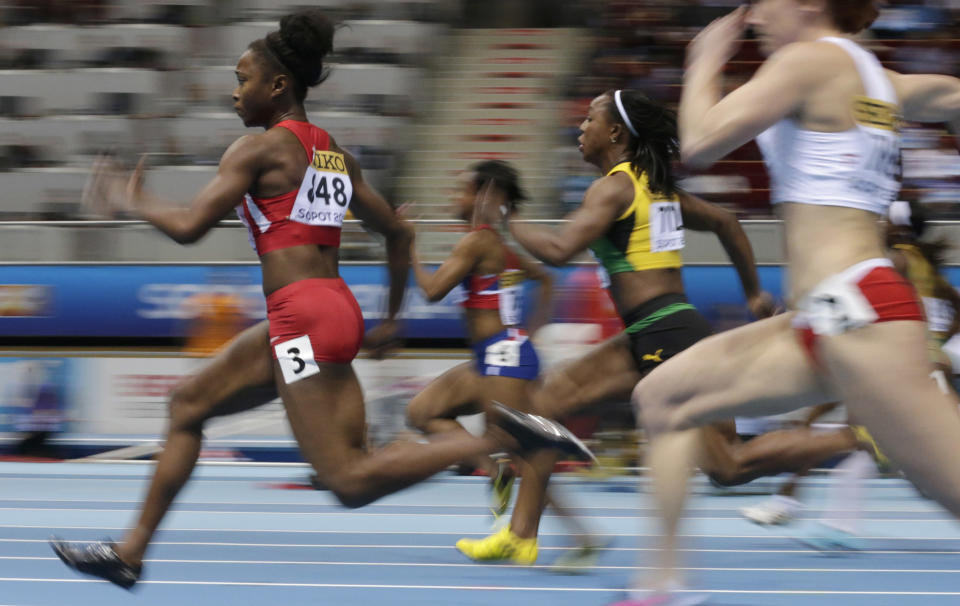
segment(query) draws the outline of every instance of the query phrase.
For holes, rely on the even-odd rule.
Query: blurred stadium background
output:
[[[225,326],[239,326],[265,316],[256,260],[236,222],[226,222],[195,247],[179,247],[145,225],[90,216],[78,203],[93,156],[105,150],[131,160],[149,152],[149,187],[184,203],[212,176],[222,150],[245,130],[230,108],[234,62],[249,42],[275,28],[279,16],[308,3],[274,0],[3,0],[0,9],[0,294],[0,436],[7,447],[58,430],[62,435],[48,444],[95,449],[151,441],[163,428],[165,393],[197,360],[186,339],[211,328],[198,327],[215,306]],[[576,206],[595,175],[575,150],[577,127],[592,96],[610,88],[635,88],[673,104],[679,97],[685,43],[703,26],[739,3],[724,0],[314,0],[344,24],[336,36],[331,78],[307,98],[308,115],[360,159],[368,179],[393,202],[414,202],[422,224],[418,246],[427,261],[439,262],[463,229],[449,218],[449,194],[457,172],[480,159],[497,158],[516,163],[533,200],[522,211],[529,220],[553,221]],[[466,358],[458,310],[452,299],[431,306],[411,291],[405,311],[409,344],[453,349],[409,351],[385,363],[358,362],[372,404],[374,439],[390,435],[401,425],[403,402],[431,376]],[[959,0],[891,1],[864,41],[893,70],[960,75]],[[781,234],[768,205],[768,181],[757,150],[752,144],[732,154],[707,174],[685,176],[684,187],[739,213],[754,244],[766,289],[780,293]],[[941,128],[911,123],[905,135],[903,198],[925,202],[939,221],[938,233],[956,234],[952,219],[960,218],[960,159],[954,141]],[[715,240],[689,236],[685,279],[692,299],[719,329],[747,321],[735,275]],[[556,345],[546,356],[569,355],[602,335],[603,302],[596,302],[588,266],[559,271],[555,327],[542,338]],[[344,230],[344,273],[370,322],[383,310],[382,246],[355,224]],[[231,457],[240,446],[285,449],[291,445],[277,407],[248,421],[230,421],[211,431]],[[755,45],[748,42],[729,68],[728,83],[744,82],[761,61]]]

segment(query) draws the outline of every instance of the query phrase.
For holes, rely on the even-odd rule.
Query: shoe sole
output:
[[[66,542],[58,538],[52,538],[47,542],[61,561],[69,568],[80,574],[97,578],[110,583],[125,590],[130,591],[136,585],[137,580],[130,582],[127,580],[122,581],[80,570],[66,555],[65,551],[68,546]]]
[[[562,425],[539,415],[517,411],[497,401],[493,401],[494,408],[499,410],[502,415],[512,419],[521,426],[523,422],[516,417],[524,415],[537,419],[543,423],[554,427],[558,435],[555,440],[551,440],[551,447],[589,462],[598,467],[599,462],[584,442]]]

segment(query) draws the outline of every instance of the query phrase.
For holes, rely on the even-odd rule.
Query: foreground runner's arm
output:
[[[754,138],[769,127],[798,108],[808,93],[824,80],[825,74],[832,74],[833,51],[826,42],[796,42],[783,47],[768,58],[750,80],[727,95],[723,94],[723,70],[738,50],[746,27],[747,7],[743,7],[715,21],[701,31],[688,46],[684,83],[678,110],[678,121],[682,161],[687,167],[704,169]]]
[[[539,290],[535,308],[531,314],[527,323],[527,332],[532,335],[543,326],[549,322],[552,316],[553,298],[554,293],[553,286],[553,275],[539,263],[522,254],[516,254],[518,264],[529,279],[538,282]]]
[[[180,244],[188,244],[196,242],[233,210],[253,184],[263,164],[263,148],[256,135],[247,135],[239,138],[226,150],[221,158],[216,175],[194,198],[189,205],[184,206],[151,194],[143,189],[144,173],[144,156],[128,179],[107,160],[98,160],[92,173],[88,194],[103,198],[112,213],[120,211],[131,211]]]
[[[415,249],[415,242],[411,241],[410,250],[413,272],[417,283],[428,302],[436,302],[442,299],[466,277],[471,273],[482,255],[482,243],[481,239],[485,234],[481,231],[476,231],[468,234],[457,243],[450,255],[435,272],[430,272],[422,266]]]
[[[720,207],[681,190],[676,190],[680,201],[684,227],[697,231],[708,231],[714,233],[720,241],[727,255],[737,270],[751,313],[758,319],[768,317],[774,314],[775,304],[770,294],[760,289],[754,256],[750,242],[734,214]]]
[[[413,239],[413,229],[397,216],[392,206],[371,186],[364,179],[360,165],[350,153],[337,147],[346,160],[354,191],[350,204],[351,212],[367,226],[385,237],[386,255],[389,279],[389,287],[387,317],[366,334],[364,345],[369,348],[371,357],[379,359],[399,341],[399,325],[397,320],[403,301],[410,270],[410,257],[409,253]],[[335,143],[331,140],[332,147],[336,147]]]

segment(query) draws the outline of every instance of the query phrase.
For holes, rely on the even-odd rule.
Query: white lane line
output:
[[[159,532],[208,532],[241,533],[294,534],[312,534],[367,535],[425,535],[488,536],[490,531],[475,532],[459,531],[411,531],[365,530],[293,529],[289,530],[277,529],[225,528],[220,529],[202,528],[173,528],[163,527]],[[46,524],[42,525],[6,525],[0,524],[0,528],[31,529],[38,529],[50,531],[73,530],[83,530],[126,531],[127,527],[111,526],[67,526]],[[743,539],[792,540],[790,536],[766,533],[753,535],[727,534],[679,534],[678,537],[695,539],[704,538],[731,539]],[[858,539],[871,540],[898,541],[960,541],[960,536],[948,537],[907,537],[885,536],[858,536]],[[659,537],[658,533],[648,533],[625,531],[591,533],[589,536],[604,537]],[[555,536],[566,537],[579,535],[563,532],[541,532],[538,536]]]
[[[143,504],[141,499],[64,498],[54,498],[2,497],[0,503],[14,502],[83,503]],[[178,500],[177,503],[183,505],[230,505],[239,506],[250,505],[273,506],[289,506],[334,505],[334,503],[313,503],[289,501],[280,502],[274,501],[204,501]],[[855,509],[864,513],[926,513],[946,515],[940,507],[921,508],[895,507],[869,507],[865,509]],[[451,504],[437,504],[433,502],[425,502],[421,504],[377,503],[374,507],[401,508],[423,508],[427,507],[444,508],[468,508],[485,507],[485,505]],[[571,504],[571,509],[584,510],[627,509],[642,511],[653,511],[656,507],[641,505],[599,505]],[[698,505],[685,507],[685,511],[725,510],[737,513],[744,503],[739,502],[728,506],[710,505]],[[836,511],[854,511],[854,509],[839,509]],[[815,507],[813,511],[820,510]]]
[[[175,507],[170,511],[181,514],[204,514],[250,516],[311,516],[331,518],[369,518],[373,517],[408,518],[438,517],[451,518],[474,518],[489,519],[489,512],[472,514],[461,513],[365,512],[352,510],[316,512],[306,511],[242,511],[194,510]],[[141,513],[138,509],[67,508],[4,507],[0,507],[0,511],[61,512],[93,512],[132,515]],[[878,522],[904,524],[919,524],[942,523],[956,524],[956,518],[950,517],[926,518],[892,518],[872,517],[863,519],[867,522]],[[628,515],[581,515],[576,516],[582,520],[621,520],[636,521],[649,520],[660,521],[660,516]],[[749,523],[743,517],[732,512],[729,516],[684,516],[684,521],[726,521],[731,520]],[[560,516],[547,514],[545,518],[557,518]]]
[[[316,561],[232,560],[181,559],[147,559],[146,564],[166,563],[177,564],[215,564],[246,565],[352,566],[454,568],[502,567],[502,564],[486,564],[478,562],[465,563],[385,562]],[[777,572],[800,573],[859,573],[956,574],[960,573],[960,569],[885,569],[821,568],[717,567],[680,567],[679,570],[705,572]],[[589,568],[593,570],[658,570],[653,567],[631,566],[596,565]],[[0,556],[0,560],[61,561],[56,557],[20,556]],[[551,570],[557,567],[550,565],[534,565],[522,567],[527,570]]]
[[[272,548],[319,548],[354,549],[431,549],[448,550],[453,549],[453,544],[437,545],[366,544],[285,544],[263,543],[210,542],[169,541],[150,542],[152,546],[164,545],[169,546],[239,547]],[[810,549],[727,549],[685,548],[678,551],[691,553],[784,554],[811,554],[818,553]],[[860,554],[909,555],[960,555],[960,551],[932,550],[878,550],[862,549],[855,553]],[[658,552],[659,548],[621,547],[603,547],[600,551],[619,552]],[[0,543],[49,543],[47,539],[0,539]],[[539,551],[565,551],[575,549],[575,546],[540,546]],[[102,539],[77,539],[70,542],[83,543],[92,543]]]
[[[332,588],[367,589],[376,589],[449,590],[502,591],[537,592],[573,592],[577,593],[622,592],[622,587],[594,588],[562,587],[469,586],[447,585],[409,585],[310,583],[262,582],[200,581],[146,580],[137,583],[145,585],[241,586],[246,587]],[[864,595],[887,596],[960,596],[960,592],[885,591],[838,591],[816,590],[725,590],[704,588],[698,589],[679,590],[680,593],[696,593],[758,595]],[[33,578],[0,577],[0,582],[79,583],[107,583],[107,581],[86,579]]]

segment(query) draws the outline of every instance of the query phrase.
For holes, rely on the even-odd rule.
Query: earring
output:
[[[613,143],[617,143],[617,139],[612,137],[611,136],[610,142]]]

